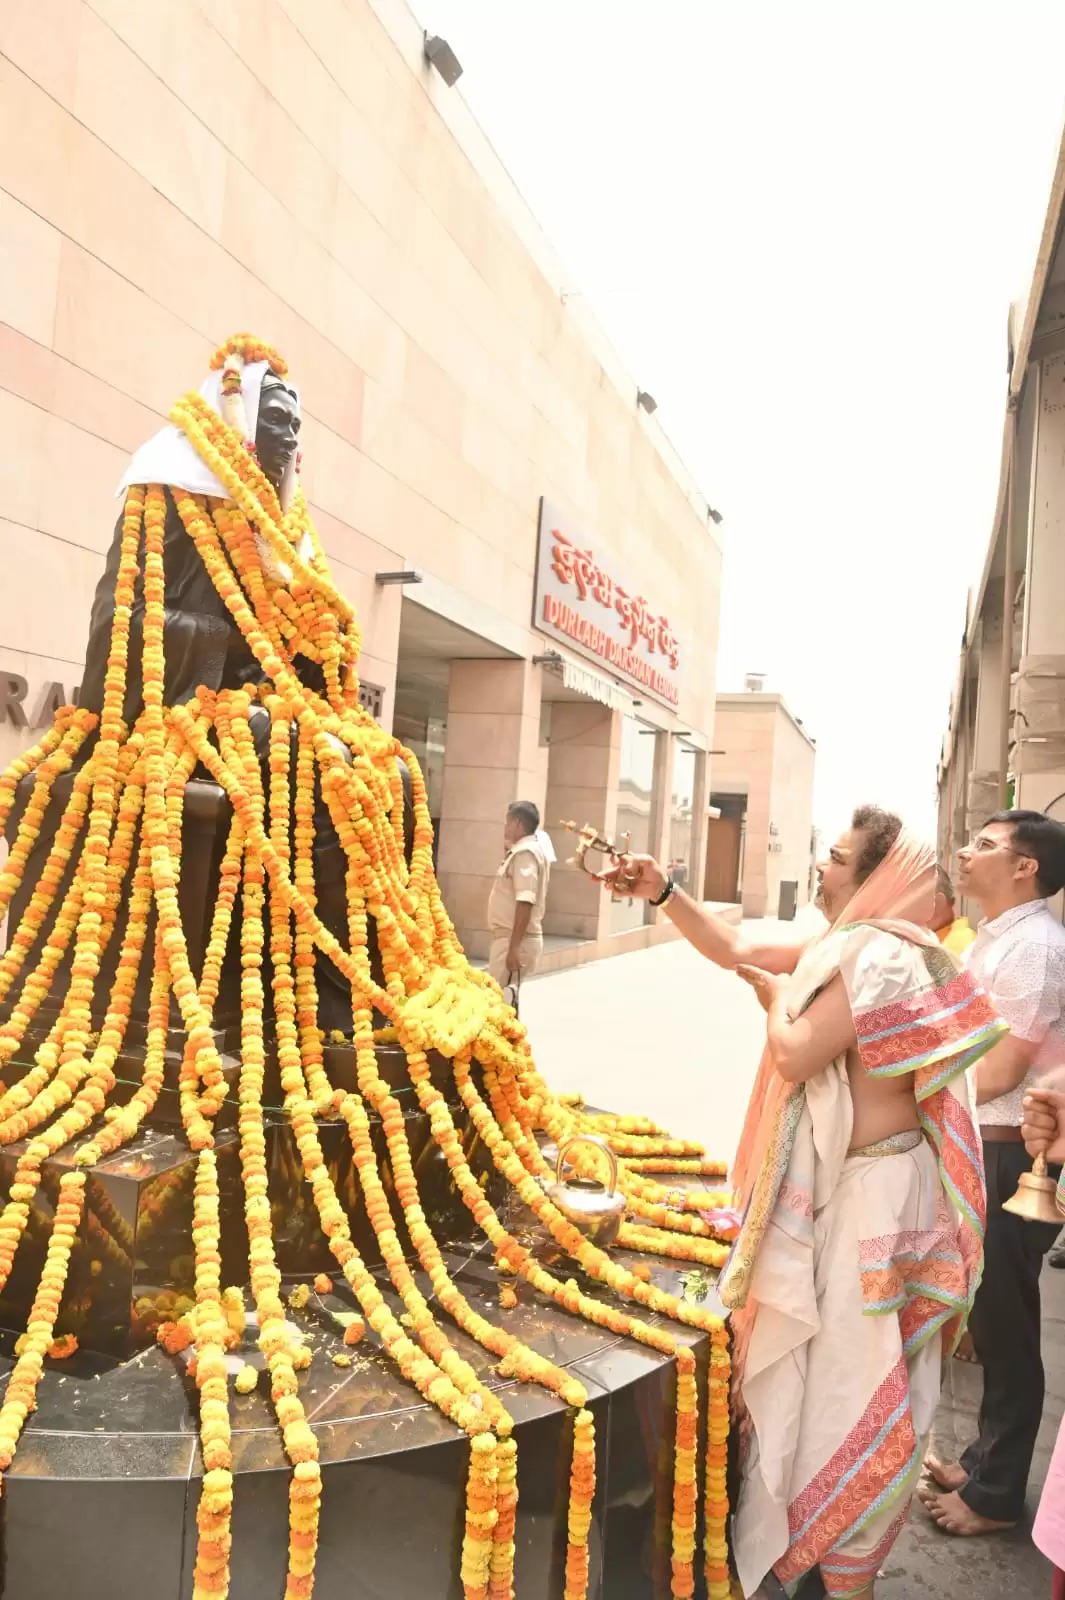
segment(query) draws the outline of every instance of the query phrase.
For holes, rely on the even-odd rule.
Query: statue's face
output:
[[[264,473],[275,487],[279,487],[285,472],[296,451],[301,422],[294,393],[279,384],[273,384],[261,390],[255,441],[257,457]]]

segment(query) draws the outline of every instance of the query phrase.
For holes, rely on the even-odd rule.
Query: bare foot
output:
[[[960,1489],[968,1480],[968,1474],[959,1462],[946,1462],[930,1452],[924,1459],[924,1470],[940,1489],[948,1492]]]
[[[1010,1530],[1016,1526],[1015,1522],[998,1521],[981,1516],[968,1507],[956,1491],[922,1500],[927,1507],[933,1519],[944,1532],[961,1537],[970,1537],[997,1533]]]
[[[976,1353],[971,1334],[967,1332],[962,1336],[954,1356],[957,1361],[972,1364],[979,1364],[979,1359]]]

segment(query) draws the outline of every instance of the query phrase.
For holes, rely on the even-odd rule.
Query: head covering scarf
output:
[[[984,993],[929,932],[935,886],[935,856],[931,849],[903,830],[882,863],[855,892],[829,929],[808,945],[793,977],[794,1010],[799,1013],[837,974],[843,978],[855,1023],[856,1045],[863,1070],[878,1078],[911,1074],[921,1127],[936,1151],[941,1180],[959,1216],[959,1247],[965,1282],[953,1315],[942,1313],[948,1346],[958,1337],[979,1279],[986,1203],[982,1163],[964,1071],[1006,1032]],[[750,1320],[736,1315],[747,1305],[747,1289],[765,1230],[787,1173],[807,1097],[807,1085],[787,1083],[776,1070],[768,1047],[762,1058],[733,1171],[733,1183],[745,1215],[735,1249],[718,1285],[723,1301],[732,1309],[739,1369]],[[880,999],[876,962],[860,979],[858,970],[872,929],[904,941],[914,957],[891,976],[889,1000]]]

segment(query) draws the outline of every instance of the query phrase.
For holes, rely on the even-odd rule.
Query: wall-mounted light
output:
[[[423,574],[419,571],[410,568],[409,570],[379,572],[375,574],[375,583],[382,586],[389,585],[407,585],[420,584],[423,580]]]
[[[424,37],[424,55],[427,62],[436,69],[449,88],[455,85],[464,69],[446,40],[438,36],[430,36],[426,30]]]
[[[559,652],[550,650],[540,654],[536,655],[531,658],[532,665],[542,665],[557,666],[563,664],[563,658]]]
[[[708,507],[708,518],[713,521],[716,525],[720,525],[723,520],[723,516],[719,511],[712,507]]]
[[[655,413],[657,407],[657,403],[653,396],[648,392],[641,389],[637,394],[637,404],[649,414]]]

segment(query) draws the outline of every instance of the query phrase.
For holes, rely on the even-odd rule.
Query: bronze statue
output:
[[[217,590],[180,517],[171,487],[165,487],[164,705],[184,705],[201,690],[255,689],[266,677]],[[211,911],[207,886],[220,864],[230,813],[228,801],[200,765],[188,791],[185,915],[194,955],[202,962]],[[269,370],[262,377],[253,451],[263,472],[279,495],[296,462],[301,421],[298,392]],[[94,599],[79,706],[98,714],[103,708],[104,684],[111,642],[124,519],[120,515]],[[346,941],[345,858],[318,782],[315,793],[315,876],[319,914],[339,942]],[[317,952],[319,1027],[330,1036],[352,1037],[351,986],[329,959]],[[142,671],[144,584],[140,574],[131,611],[123,722],[132,727],[143,707]],[[223,1034],[239,1019],[239,911],[234,917],[215,1013],[215,1024]],[[403,788],[405,855],[409,866],[414,835],[410,771],[400,757],[398,763]],[[261,761],[267,760],[270,718],[264,706],[252,704],[248,717]],[[320,696],[326,692],[322,665],[297,654],[293,660],[301,682]],[[59,780],[48,820],[57,821],[76,772],[92,750],[88,740],[68,778]],[[7,824],[8,839],[13,839],[32,783],[26,778]],[[25,873],[26,883],[35,882],[34,867],[43,862],[51,841],[47,825]],[[147,1017],[149,984],[143,979],[139,988],[132,1021],[143,1025]],[[383,981],[373,921],[368,931],[375,982]],[[101,1001],[114,974],[113,962],[104,961],[99,987]],[[27,903],[25,892],[12,902],[16,921]],[[66,963],[57,973],[57,987],[67,982]],[[350,753],[338,741],[337,750],[350,762]]]

